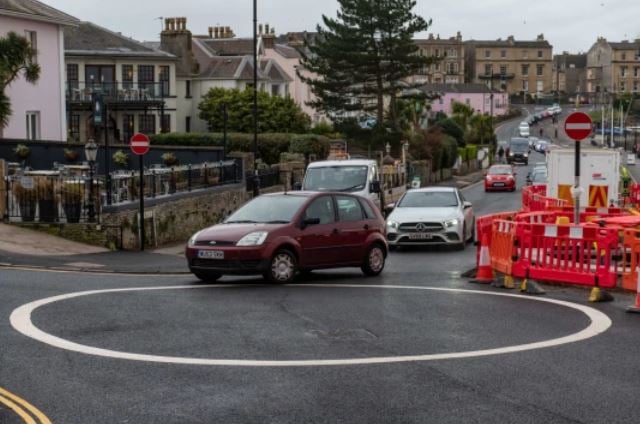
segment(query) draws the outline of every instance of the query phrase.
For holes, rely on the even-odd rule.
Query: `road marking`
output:
[[[0,388],[0,403],[4,404],[10,408],[23,419],[26,424],[38,424],[32,417],[33,416],[37,418],[40,424],[51,424],[51,422],[40,410],[24,399],[4,389]]]
[[[127,273],[114,272],[110,272],[102,270],[98,271],[92,270],[74,270],[68,269],[48,268],[33,266],[9,265],[3,264],[0,265],[0,269],[19,271],[39,272],[44,273],[59,273],[63,274],[67,273],[78,274],[89,274],[93,276],[128,277],[150,277],[154,278],[165,277],[185,277],[192,276],[191,272],[186,271],[183,273],[135,273],[131,272]]]
[[[156,363],[213,366],[256,367],[296,367],[381,364],[471,358],[513,353],[546,348],[582,341],[596,336],[608,330],[612,324],[608,316],[593,308],[569,302],[547,298],[527,297],[522,295],[461,289],[414,286],[320,284],[289,285],[285,287],[298,288],[368,289],[387,290],[417,290],[472,294],[487,296],[495,296],[558,305],[579,311],[586,315],[591,321],[588,327],[574,334],[544,341],[484,350],[405,356],[307,360],[254,360],[216,359],[185,357],[175,357],[141,354],[104,349],[80,344],[54,336],[41,330],[34,325],[31,319],[32,313],[40,307],[65,300],[86,296],[115,293],[172,290],[184,290],[230,288],[238,287],[237,284],[219,285],[148,287],[84,291],[55,296],[28,303],[15,309],[10,316],[10,321],[13,328],[24,335],[54,347],[80,353],[102,357]]]

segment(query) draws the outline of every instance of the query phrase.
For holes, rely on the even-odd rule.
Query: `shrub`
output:
[[[167,153],[162,154],[161,158],[165,166],[169,166],[169,167],[177,164],[178,162],[177,158],[175,154],[171,152],[167,152]]]
[[[129,160],[129,155],[127,154],[122,150],[118,150],[113,154],[112,158],[114,163],[118,165],[123,167],[127,165]]]
[[[78,153],[74,150],[66,148],[65,150],[64,148],[64,156],[67,161],[71,162],[75,162],[78,158]]]
[[[456,122],[452,118],[447,118],[438,122],[438,124],[442,129],[443,133],[454,138],[460,147],[465,147],[465,142],[464,138],[465,134],[464,129]]]
[[[307,158],[311,155],[316,155],[316,157],[327,157],[329,150],[329,142],[326,137],[318,135],[297,135],[292,138],[289,150],[292,153],[298,153],[303,154]]]
[[[442,139],[442,149],[441,168],[451,168],[454,166],[457,159],[458,146],[456,140],[449,136],[445,135]]]
[[[31,151],[29,147],[23,144],[19,144],[14,148],[14,152],[16,156],[22,159],[27,159],[30,155]]]

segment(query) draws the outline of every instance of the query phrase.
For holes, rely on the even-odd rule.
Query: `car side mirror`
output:
[[[293,190],[296,191],[301,191],[302,189],[302,183],[300,182],[295,182],[293,185]]]
[[[377,181],[372,181],[370,184],[370,192],[375,194],[379,194],[381,191],[381,186],[380,181],[379,181],[375,180]]]
[[[473,206],[471,202],[467,201],[465,201],[463,205],[465,210],[466,209],[472,208],[472,206]]]
[[[307,228],[309,226],[315,225],[319,225],[321,221],[320,222],[320,218],[307,218],[303,220],[302,221],[300,226],[302,230],[303,229]]]

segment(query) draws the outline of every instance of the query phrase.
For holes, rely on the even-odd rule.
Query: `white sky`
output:
[[[513,35],[518,39],[533,39],[542,32],[554,47],[554,53],[587,51],[600,35],[612,41],[640,38],[640,27],[636,22],[640,14],[640,1],[636,0],[462,0],[440,1],[417,0],[416,13],[433,20],[433,24],[429,32],[448,38],[460,30],[464,39],[498,39]],[[161,24],[157,17],[184,16],[188,18],[188,28],[195,34],[206,34],[208,26],[223,25],[232,27],[239,36],[251,36],[252,16],[252,0],[41,0],[52,6],[83,20],[87,20],[142,41],[158,40]],[[258,22],[268,23],[275,27],[278,34],[290,31],[313,31],[322,14],[334,16],[337,8],[337,0],[258,0]]]

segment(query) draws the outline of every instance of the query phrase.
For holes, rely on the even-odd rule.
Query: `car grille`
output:
[[[197,241],[194,246],[234,246],[236,243],[228,241],[217,241],[213,242],[208,240],[200,240],[202,241]]]
[[[197,258],[193,259],[191,263],[192,267],[201,268],[219,269],[238,270],[254,270],[258,268],[260,264],[260,260],[244,260],[240,261],[236,260],[225,260],[205,259],[201,259]]]
[[[429,233],[434,233],[442,231],[444,228],[441,223],[427,222],[424,223],[406,223],[399,225],[399,230],[406,233],[418,232]],[[418,226],[421,224],[423,228],[419,231]]]

